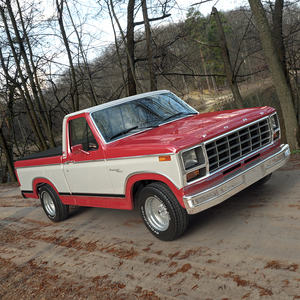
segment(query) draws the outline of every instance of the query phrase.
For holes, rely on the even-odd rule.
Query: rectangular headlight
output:
[[[187,170],[198,164],[198,161],[195,149],[193,149],[188,151],[187,151],[182,154],[183,161],[185,169]]]
[[[280,127],[278,118],[277,114],[272,114],[274,115],[270,116],[270,122],[273,133],[273,141],[278,140],[276,139],[280,138]]]
[[[275,114],[270,117],[271,124],[273,131],[277,131],[275,130],[279,129],[279,124],[277,114]]]
[[[185,170],[188,170],[198,166],[204,165],[205,164],[205,160],[203,152],[202,146],[198,146],[194,148],[186,151],[182,153],[182,159],[184,166]]]

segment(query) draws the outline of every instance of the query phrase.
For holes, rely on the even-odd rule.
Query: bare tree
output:
[[[58,16],[58,21],[61,33],[66,50],[67,57],[68,57],[71,75],[71,96],[72,110],[74,111],[78,111],[79,109],[79,98],[78,87],[76,77],[76,73],[74,65],[73,60],[72,54],[67,36],[64,25],[63,18],[64,0],[56,0],[56,5]]]
[[[87,76],[89,86],[91,91],[92,91],[91,102],[91,106],[96,105],[98,104],[96,91],[91,77],[91,73],[89,65],[87,61],[86,55],[84,51],[82,43],[82,39],[79,34],[77,28],[77,27],[74,22],[71,11],[70,10],[67,1],[65,0],[66,5],[69,16],[70,19],[75,33],[77,38],[78,43],[78,47],[81,55],[81,59],[83,60],[84,71],[86,78]]]
[[[289,144],[291,150],[298,150],[299,132],[299,127],[293,103],[292,93],[287,81],[283,67],[275,47],[270,28],[263,6],[260,0],[249,0],[250,6],[255,18],[257,28],[260,34],[260,38],[263,48],[265,55],[266,60],[275,84],[276,89],[279,99],[284,119],[285,124],[287,141]]]
[[[221,48],[225,71],[226,76],[234,97],[236,104],[238,108],[242,108],[244,107],[243,102],[236,80],[230,60],[227,44],[225,35],[221,21],[217,9],[213,6],[212,13],[215,18],[217,26],[219,38],[219,43]]]
[[[116,51],[117,55],[122,79],[125,92],[126,96],[129,96],[128,90],[125,77],[124,75],[125,73],[123,69],[122,61],[119,49],[119,45],[117,35],[114,24],[113,20],[113,16],[112,16],[110,8],[110,5],[107,0],[106,2],[108,9],[111,22],[114,34],[114,36]],[[129,46],[128,47],[129,49]],[[128,75],[129,77],[129,74]]]
[[[18,72],[18,75],[22,83],[22,86],[19,82],[15,82],[20,92],[27,115],[33,130],[35,133],[38,144],[41,150],[47,149],[47,145],[40,126],[31,97],[31,93],[29,89],[29,85],[27,83],[26,77],[30,75],[31,81],[34,81],[29,63],[25,52],[25,48],[23,40],[20,35],[17,26],[9,1],[8,0],[8,5],[6,8],[11,16],[15,35],[16,35],[16,40],[20,48],[20,52],[18,55],[15,45],[14,41],[11,35],[10,28],[7,18],[7,14],[4,7],[0,5],[0,14],[3,22],[7,40],[9,46],[13,55],[14,62]],[[20,57],[24,58],[26,62],[26,67],[29,74],[24,74],[22,67],[22,63]],[[11,76],[9,74],[7,68],[5,68],[4,71],[7,77],[14,82]],[[3,57],[2,52],[0,54],[2,66],[5,66]],[[37,104],[38,102],[38,96],[35,92],[35,98]],[[36,87],[34,84],[34,88]]]
[[[134,50],[135,46],[134,35],[134,16],[135,0],[130,0],[128,1],[127,10],[127,40],[126,38],[128,52],[127,53],[127,68],[128,76],[127,74],[128,82],[128,91],[129,95],[135,95],[137,91],[136,83],[135,68],[135,63]]]
[[[148,16],[148,11],[147,7],[146,0],[141,0],[142,4],[143,17],[144,21],[146,38],[147,47],[148,65],[150,77],[150,90],[153,91],[157,90],[157,81],[155,73],[153,57],[152,44],[151,32],[150,28],[150,24]]]

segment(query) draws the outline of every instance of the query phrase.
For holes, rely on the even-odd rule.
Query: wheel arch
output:
[[[171,189],[180,204],[184,209],[185,207],[183,200],[183,194],[182,189],[180,189],[170,179],[161,174],[153,173],[140,173],[138,174],[134,174],[130,176],[127,177],[125,185],[125,193],[126,197],[131,203],[132,208],[133,208],[140,192],[144,187],[154,182],[159,182],[163,183]]]
[[[39,198],[39,194],[40,188],[44,185],[48,185],[52,187],[57,194],[58,195],[59,193],[57,189],[53,183],[49,180],[45,178],[41,177],[37,178],[34,178],[32,183],[33,189],[34,198]]]

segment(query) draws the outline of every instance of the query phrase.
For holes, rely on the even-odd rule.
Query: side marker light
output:
[[[160,162],[167,161],[171,161],[171,156],[169,155],[167,156],[159,156],[159,160]]]

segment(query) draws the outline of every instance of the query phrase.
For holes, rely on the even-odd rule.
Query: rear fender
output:
[[[66,193],[59,193],[56,187],[52,182],[45,178],[35,178],[33,181],[33,194],[27,197],[38,199],[39,197],[39,189],[42,185],[46,184],[52,187],[59,197],[62,203],[68,205],[76,205],[76,203],[75,199],[72,194],[68,192]],[[27,196],[26,193],[25,196]]]
[[[39,197],[39,189],[42,185],[46,184],[50,186],[54,189],[58,196],[59,194],[59,193],[57,189],[53,183],[47,179],[45,178],[35,178],[33,181],[32,185],[33,187],[33,194],[32,198],[34,198],[38,199]]]

